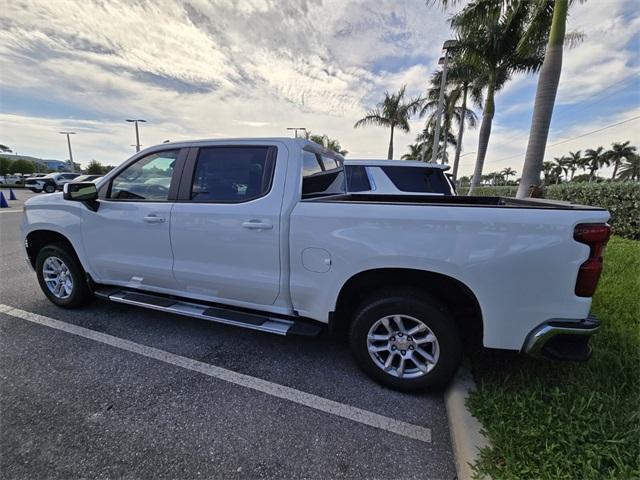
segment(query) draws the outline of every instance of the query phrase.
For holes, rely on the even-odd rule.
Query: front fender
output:
[[[21,227],[22,240],[24,242],[29,234],[38,231],[47,231],[54,232],[66,238],[74,249],[85,271],[92,274],[82,240],[81,232],[82,216],[82,209],[86,208],[82,203],[65,201],[62,197],[62,193],[55,193],[32,198],[25,203],[25,210],[22,218]]]

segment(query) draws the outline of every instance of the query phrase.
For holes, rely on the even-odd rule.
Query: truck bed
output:
[[[339,203],[397,204],[443,206],[487,207],[531,209],[576,210],[592,210],[597,211],[605,209],[598,207],[574,204],[568,202],[544,199],[519,199],[503,197],[479,196],[458,196],[394,195],[358,194],[357,193],[349,194],[335,195],[303,199],[303,201]]]

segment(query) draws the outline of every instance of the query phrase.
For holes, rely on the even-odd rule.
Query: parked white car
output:
[[[57,190],[61,190],[63,185],[74,180],[77,177],[81,175],[80,173],[62,172],[48,174],[42,177],[32,178],[26,180],[25,187],[36,193],[43,192],[48,193],[52,193]]]
[[[456,195],[455,188],[444,172],[451,167],[446,165],[416,161],[392,160],[357,160],[345,160],[344,164],[347,182],[347,191],[351,193],[386,195]]]
[[[278,334],[316,335],[324,329],[348,331],[354,357],[365,372],[381,384],[398,389],[415,390],[438,387],[448,382],[460,364],[463,338],[478,339],[482,346],[581,361],[590,357],[589,337],[599,329],[599,322],[588,313],[602,267],[602,253],[609,237],[608,214],[604,209],[549,201],[436,195],[379,195],[346,192],[342,158],[302,139],[268,138],[183,142],[158,145],[139,152],[96,183],[68,183],[62,193],[28,199],[21,227],[27,255],[45,295],[56,305],[66,308],[80,307],[96,295],[116,302]]]

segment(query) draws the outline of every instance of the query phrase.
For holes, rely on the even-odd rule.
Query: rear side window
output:
[[[303,151],[303,178],[320,172],[323,170],[320,161],[318,157],[315,153]]]
[[[344,176],[343,169],[340,163],[328,157],[321,158],[318,154],[311,152],[303,151],[303,168],[302,197],[305,198],[322,195],[330,195],[343,193]]]
[[[347,188],[349,192],[356,192],[367,191],[371,190],[371,185],[367,173],[365,166],[358,166],[350,165],[345,167],[345,171],[347,178]]]
[[[198,155],[191,190],[191,200],[197,202],[230,203],[241,203],[261,197],[267,194],[271,187],[275,162],[276,151],[275,147],[247,146],[245,147],[220,147],[200,148]]]
[[[381,167],[383,171],[389,178],[398,190],[405,192],[428,193],[433,193],[450,195],[450,188],[442,170],[433,168],[411,167],[399,166],[397,167]]]

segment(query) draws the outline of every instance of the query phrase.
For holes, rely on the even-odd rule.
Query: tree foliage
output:
[[[394,130],[397,129],[404,132],[410,132],[410,127],[409,122],[410,118],[418,112],[423,102],[421,97],[405,99],[406,85],[403,85],[398,92],[392,94],[387,91],[385,91],[383,100],[374,108],[366,112],[365,116],[359,120],[354,124],[354,128],[374,125],[388,127],[390,128],[390,139],[388,151],[388,159],[393,159],[393,144]]]

